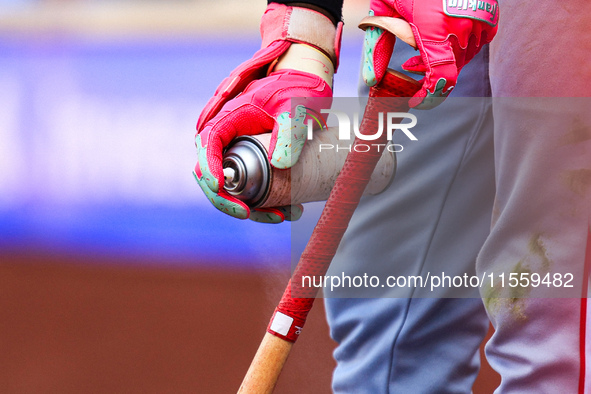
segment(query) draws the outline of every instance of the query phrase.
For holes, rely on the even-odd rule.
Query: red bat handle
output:
[[[299,335],[315,299],[317,288],[306,288],[301,286],[302,276],[324,275],[327,270],[373,171],[381,155],[377,145],[387,143],[387,137],[383,132],[381,137],[372,143],[373,149],[367,152],[358,152],[353,148],[359,144],[364,144],[363,140],[356,139],[352,150],[349,154],[332,190],[321,216],[301,257],[294,273],[274,313],[265,335],[239,389],[239,393],[268,394],[272,392],[293,344]],[[377,99],[381,97],[411,97],[421,88],[419,83],[399,73],[389,70],[379,84],[370,90],[370,96],[360,128],[361,134],[373,134],[378,128],[378,113],[383,112],[408,112],[408,100],[397,100],[396,104]]]
[[[388,142],[386,133],[382,133],[380,137],[368,145],[364,139],[356,138],[353,146],[330,194],[320,218],[302,255],[268,327],[268,332],[290,342],[295,342],[303,326],[317,294],[318,287],[302,287],[302,277],[324,276],[336,252],[343,235],[366,187],[376,165],[382,154],[384,145]],[[405,112],[409,111],[408,100],[380,100],[384,97],[412,97],[421,87],[420,83],[400,73],[389,70],[378,86],[370,89],[370,95],[360,127],[360,135],[374,135],[378,129],[379,112]],[[363,145],[362,149],[356,150],[354,146]],[[369,145],[370,150],[366,151]]]

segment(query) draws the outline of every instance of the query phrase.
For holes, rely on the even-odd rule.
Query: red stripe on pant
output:
[[[586,368],[586,333],[587,311],[587,306],[588,286],[591,262],[591,226],[588,230],[585,259],[583,273],[583,282],[581,298],[580,336],[580,362],[579,393],[584,394],[585,390]]]

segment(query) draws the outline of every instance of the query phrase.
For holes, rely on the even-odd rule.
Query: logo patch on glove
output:
[[[443,0],[444,11],[448,15],[454,17],[469,18],[482,21],[492,26],[496,26],[499,18],[499,10],[497,0]]]

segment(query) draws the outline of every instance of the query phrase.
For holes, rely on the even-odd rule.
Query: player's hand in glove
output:
[[[306,107],[319,112],[321,106],[327,106],[326,98],[332,98],[332,76],[337,63],[341,23],[336,28],[329,18],[318,12],[309,9],[270,3],[261,21],[262,47],[252,58],[239,66],[221,84],[202,112],[197,125],[196,143],[198,160],[194,173],[198,183],[208,198],[217,209],[234,217],[270,223],[278,223],[284,220],[297,220],[301,215],[303,209],[301,205],[284,207],[251,209],[245,204],[225,191],[222,163],[224,148],[236,137],[242,135],[255,135],[272,132],[268,158],[272,166],[278,169],[288,169],[297,161],[307,135],[306,118]],[[292,108],[292,98],[307,97]]]
[[[402,65],[403,70],[424,75],[423,87],[410,101],[411,108],[428,109],[439,104],[454,88],[458,75],[462,68],[478,53],[482,46],[490,42],[496,34],[499,15],[497,0],[372,0],[370,4],[370,17],[365,18],[361,25],[367,26],[364,47],[363,77],[368,86],[372,86],[381,80],[388,66],[394,45],[394,36],[384,30],[389,30],[393,18],[402,18],[410,24],[419,55],[410,59]]]

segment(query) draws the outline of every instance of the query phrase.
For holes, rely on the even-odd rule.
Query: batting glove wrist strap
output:
[[[336,27],[328,17],[314,10],[300,7],[292,7],[276,3],[271,3],[262,17],[261,24],[262,48],[267,47],[277,40],[300,43],[305,43],[314,47],[326,54],[331,60],[336,70],[338,66],[338,62],[342,32],[343,22],[339,22]]]

